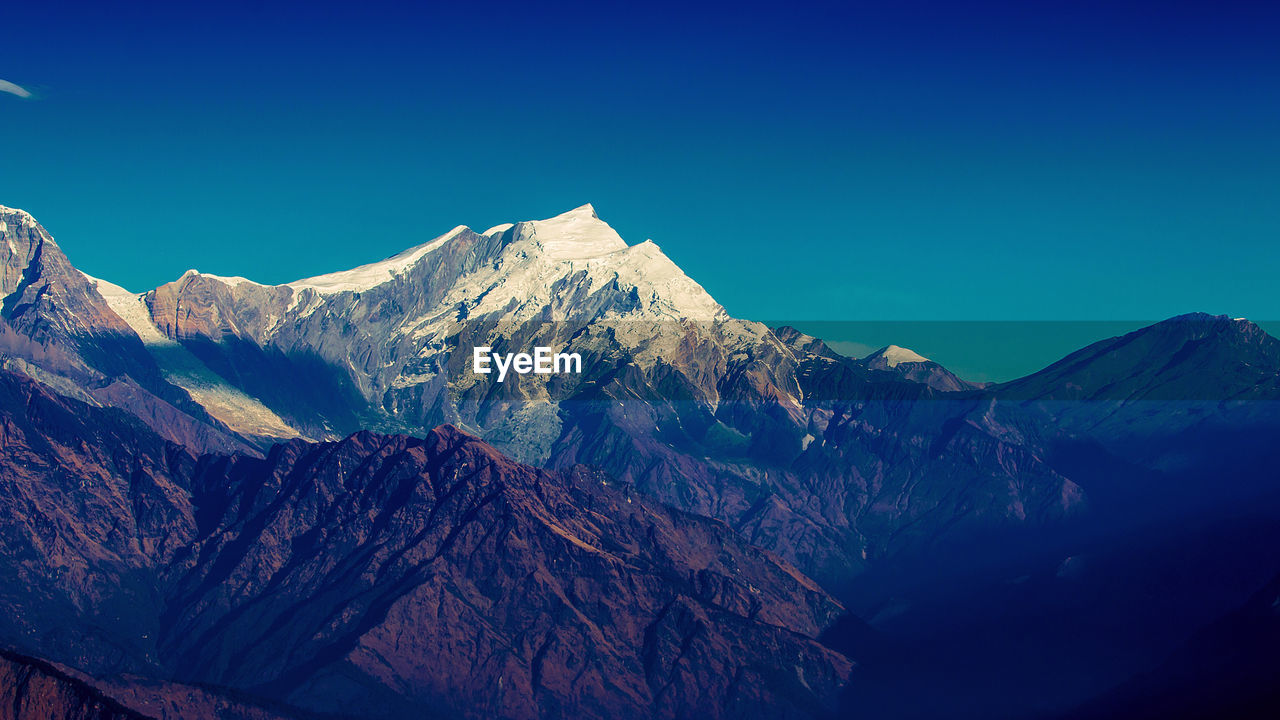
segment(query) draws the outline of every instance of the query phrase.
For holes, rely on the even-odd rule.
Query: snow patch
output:
[[[299,437],[300,433],[259,401],[225,381],[179,343],[163,334],[155,324],[145,301],[147,293],[133,293],[120,286],[82,273],[115,313],[129,325],[152,355],[169,381],[183,389],[212,416],[235,431],[246,435],[285,438]]]
[[[257,286],[265,286],[255,281],[239,276],[221,276],[205,273],[201,273],[197,272],[196,274],[202,277],[209,278],[230,286],[234,287],[245,284]]]
[[[146,346],[171,347],[180,346],[177,342],[165,336],[153,322],[149,308],[145,304],[145,293],[134,293],[122,287],[82,272],[81,274],[91,283],[113,311],[130,326]]]

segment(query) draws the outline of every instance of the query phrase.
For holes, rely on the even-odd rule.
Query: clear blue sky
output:
[[[1273,3],[1028,2],[1024,3],[884,2],[821,5],[751,4],[702,9],[659,3],[580,5],[461,3],[446,9],[398,10],[400,4],[226,3],[214,10],[56,5],[43,9],[5,7],[0,77],[31,90],[31,99],[0,93],[0,203],[35,212],[81,268],[139,291],[175,278],[186,268],[280,282],[376,260],[463,223],[476,227],[549,216],[588,201],[632,243],[650,237],[737,316],[826,320],[1151,320],[1193,310],[1280,319],[1280,5]]]

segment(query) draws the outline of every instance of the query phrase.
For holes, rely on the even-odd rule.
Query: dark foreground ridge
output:
[[[672,717],[693,712],[706,717],[814,717],[831,712],[852,664],[814,639],[842,613],[841,607],[812,582],[769,554],[745,545],[723,524],[656,505],[594,471],[547,472],[520,465],[451,426],[420,439],[363,432],[333,444],[295,441],[275,447],[266,457],[195,455],[154,435],[128,416],[50,395],[34,383],[6,373],[0,376],[0,504],[4,510],[5,638],[22,638],[23,649],[105,678],[124,672],[152,680],[224,687],[298,708],[353,717]]]
[[[148,716],[133,711],[106,696],[90,685],[40,660],[0,649],[0,720],[49,720],[55,718],[74,718],[78,720],[149,720]]]

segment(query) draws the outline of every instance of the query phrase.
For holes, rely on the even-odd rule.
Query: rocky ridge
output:
[[[362,432],[337,443],[288,442],[264,457],[198,455],[159,438],[127,414],[54,396],[27,379],[0,374],[1,502],[10,521],[4,523],[4,641],[102,679],[127,673],[145,682],[225,688],[286,707],[354,717],[387,717],[430,709],[444,717],[676,717],[691,707],[710,717],[736,717],[766,706],[777,717],[809,717],[832,711],[852,663],[814,640],[843,610],[817,585],[775,557],[742,543],[728,526],[657,505],[596,470],[546,471],[521,466],[454,428],[441,428],[419,439]]]

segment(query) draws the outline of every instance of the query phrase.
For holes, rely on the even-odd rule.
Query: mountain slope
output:
[[[1085,485],[1117,495],[1115,503],[1142,497],[1144,503],[1220,504],[1268,490],[1279,455],[1273,440],[1280,432],[1280,342],[1248,320],[1198,314],[1176,317],[1119,337],[1097,342],[1030,376],[991,389],[1002,402],[1034,408],[1077,441],[1062,444],[1056,452],[1070,472],[1088,479]],[[1231,483],[1216,482],[1221,477],[1232,477]]]
[[[182,390],[168,381],[152,353],[148,352],[139,336],[96,287],[97,283],[75,269],[45,229],[25,212],[0,206],[0,352],[6,368],[31,376],[61,392],[98,405],[120,407],[134,413],[167,438],[198,448],[245,451],[251,449]]]
[[[1071,354],[1043,370],[999,387],[1001,394],[1021,400],[1056,401],[1237,401],[1275,398],[1280,395],[1280,380],[1275,371],[1280,365],[1280,342],[1246,319],[1195,313],[1176,317],[1120,336],[1100,341]]]
[[[667,512],[608,484],[608,476],[590,472],[568,477],[522,468],[455,430],[443,428],[420,440],[360,433],[337,444],[280,446],[265,459],[213,463],[197,475],[197,494],[222,515],[204,518],[222,528],[193,547],[194,566],[183,571],[163,642],[179,673],[287,698],[308,707],[397,714],[416,704],[453,708],[464,715],[646,717],[698,712],[715,716],[764,703],[781,716],[806,713],[833,699],[847,665],[811,640],[840,611],[812,582],[737,544],[730,529],[689,516]],[[774,656],[795,659],[794,681],[780,681]]]
[[[880,566],[847,599],[855,611],[898,643],[882,659],[866,662],[850,687],[871,717],[930,717],[1053,716],[1140,673],[1161,672],[1155,664],[1194,631],[1241,603],[1280,566],[1276,532],[1279,527],[1280,407],[1272,390],[1280,365],[1275,340],[1247,321],[1193,314],[1089,346],[1036,375],[974,394],[974,409],[961,422],[1007,428],[1006,438],[1081,489],[1088,501],[1084,511],[1058,533],[1038,531],[957,547],[942,562]],[[1234,699],[1219,695],[1215,700],[1224,716]],[[934,689],[928,697],[911,693],[923,683]]]
[[[146,720],[146,716],[132,711],[107,697],[88,684],[72,677],[41,661],[0,650],[0,717],[4,720],[50,720],[54,718],[63,718],[79,720]]]
[[[551,472],[520,466],[453,428],[440,428],[422,439],[361,433],[338,443],[291,442],[274,448],[265,458],[192,454],[155,436],[129,415],[53,396],[31,381],[4,372],[0,377],[1,485],[5,617],[0,639],[103,678],[125,671],[146,680],[222,686],[295,706],[362,717],[419,716],[425,710],[445,716],[671,717],[693,708],[710,717],[737,717],[764,708],[777,717],[808,717],[832,710],[851,663],[814,640],[843,610],[811,581],[767,553],[742,544],[728,527],[649,502],[597,471]]]

